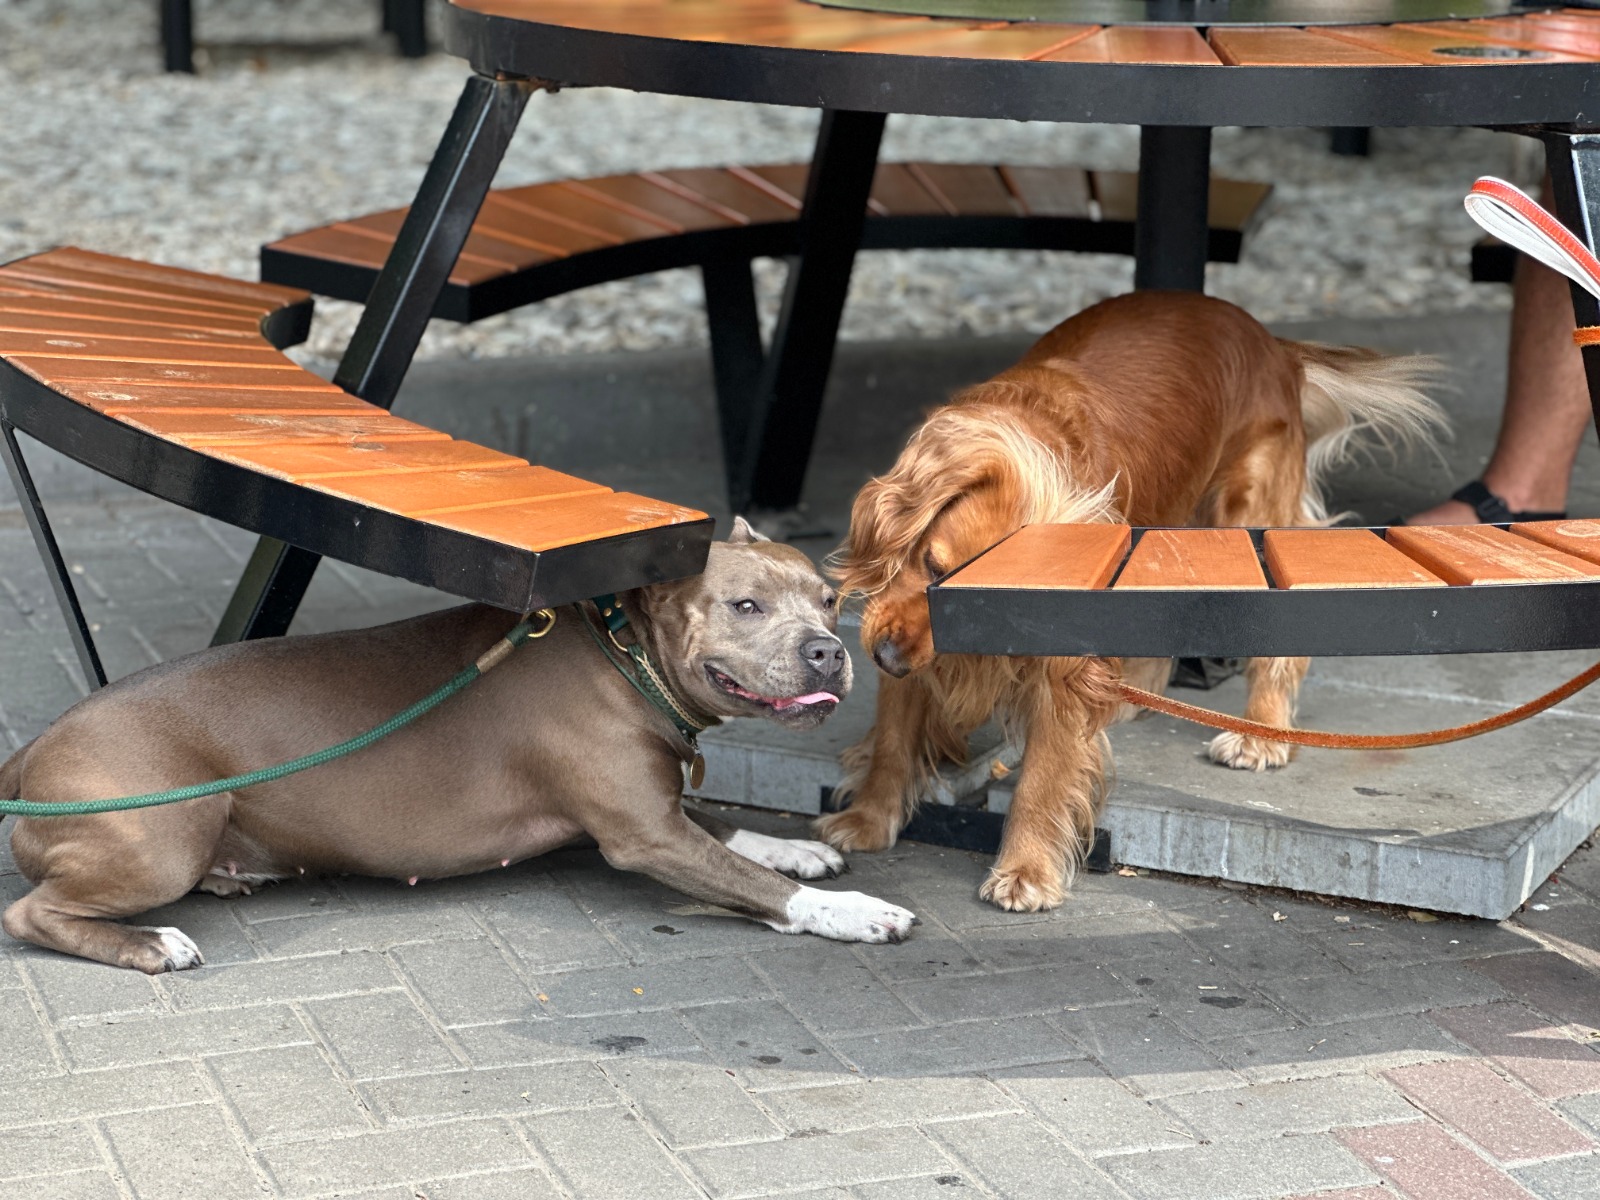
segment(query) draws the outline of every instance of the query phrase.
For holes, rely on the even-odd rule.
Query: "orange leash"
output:
[[[1118,684],[1118,690],[1125,702],[1209,727],[1284,743],[1334,749],[1396,750],[1438,745],[1462,740],[1509,727],[1547,709],[1600,680],[1600,661],[1586,670],[1530,702],[1491,717],[1450,728],[1403,734],[1377,735],[1350,734],[1281,728],[1232,716],[1178,701],[1126,684]]]

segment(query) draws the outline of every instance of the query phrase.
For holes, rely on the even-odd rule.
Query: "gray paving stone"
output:
[[[372,1126],[353,1089],[339,1077],[316,1047],[302,1046],[215,1056],[207,1062],[217,1079],[219,1090],[233,1110],[252,1144],[258,1147],[322,1136],[360,1132]]]
[[[882,984],[848,945],[807,938],[803,944],[749,960],[758,974],[769,981],[795,1010],[803,1013],[808,1024],[822,1032],[862,1033],[923,1023],[889,988]]]
[[[506,1171],[442,1180],[423,1181],[414,1189],[406,1189],[405,1200],[414,1200],[419,1194],[430,1200],[558,1200],[561,1194],[545,1173],[540,1168],[520,1168]]]
[[[1260,989],[1291,1012],[1313,1025],[1484,1002],[1507,997],[1504,989],[1480,973],[1452,963],[1434,963],[1405,968],[1377,970],[1357,975],[1333,975],[1304,980],[1259,979]]]
[[[567,1061],[593,1061],[623,1056],[698,1053],[702,1044],[675,1012],[622,1013],[590,1018],[558,1018],[456,1028],[451,1034],[474,1066],[485,1067]]]
[[[1013,926],[1002,924],[986,930],[973,943],[985,965],[1000,971],[1026,967],[1091,967],[1148,958],[1193,957],[1195,950],[1164,913],[1148,910],[1098,916],[1093,920],[1033,922]]]
[[[205,958],[206,964],[213,966],[257,960],[260,956],[237,916],[240,900],[221,898],[192,892],[175,903],[141,914],[138,920],[140,924],[179,927],[196,942]],[[248,903],[249,898],[242,898],[242,903]]]
[[[1400,1015],[1213,1040],[1207,1047],[1252,1083],[1333,1076],[1459,1057],[1464,1051],[1435,1025],[1421,1016]]]
[[[57,1023],[129,1013],[163,1011],[163,1005],[151,978],[138,972],[107,969],[104,965],[49,952],[27,956],[20,965],[31,981],[51,1020]]]
[[[116,1023],[68,1028],[59,1033],[60,1040],[74,1069],[90,1069],[160,1062],[176,1057],[206,1055],[311,1043],[312,1037],[294,1012],[284,1005],[274,1005],[235,1010],[218,1010],[122,1020]]]
[[[725,1070],[702,1055],[688,1060],[623,1058],[601,1064],[607,1076],[674,1151],[693,1146],[770,1140],[783,1136],[783,1132]]]
[[[838,1050],[869,1076],[935,1075],[985,1070],[1035,1062],[1052,1062],[1078,1057],[1081,1053],[1070,1041],[1041,1017],[1022,1017],[933,1026],[860,1037],[833,1039]]]
[[[1379,1080],[1365,1075],[1348,1075],[1322,1079],[1258,1084],[1236,1089],[1205,1092],[1167,1098],[1163,1103],[1207,1142],[1321,1132],[1344,1126],[1367,1126],[1416,1120],[1421,1116],[1400,1093]]]
[[[1116,1156],[1099,1160],[1099,1164],[1133,1195],[1144,1200],[1254,1200],[1378,1184],[1378,1176],[1332,1139],[1321,1134],[1276,1139],[1269,1144],[1254,1142],[1215,1143],[1185,1149]]]
[[[362,1090],[387,1125],[463,1117],[520,1116],[543,1112],[598,1107],[617,1103],[616,1091],[593,1063],[577,1062],[433,1073],[380,1080],[365,1084]]]
[[[187,1011],[313,1000],[401,989],[401,983],[381,954],[360,951],[351,953],[278,961],[215,965],[163,976],[160,984],[177,1010]]]
[[[587,968],[600,968],[626,962],[625,956],[588,915],[581,911],[570,897],[558,889],[547,888],[481,906],[480,913],[531,972],[538,976],[541,972]]]
[[[1600,1092],[1571,1098],[1559,1103],[1558,1107],[1567,1115],[1596,1134],[1600,1136]]]
[[[208,1102],[211,1096],[190,1062],[157,1062],[137,1068],[102,1070],[6,1085],[0,1096],[0,1129],[12,1129],[36,1125],[96,1118],[148,1109]]]
[[[1348,967],[1325,952],[1311,941],[1293,933],[1252,934],[1203,944],[1203,948],[1212,959],[1240,978],[1249,978],[1268,973],[1284,977],[1314,977],[1346,973]]]
[[[889,1126],[932,1123],[1021,1111],[1021,1105],[986,1079],[952,1076],[909,1079],[866,1080],[830,1086],[802,1088],[768,1093],[762,1099],[791,1134],[835,1133]]]
[[[549,998],[549,1011],[567,1016],[590,1016],[755,1000],[771,994],[771,987],[742,962],[713,959],[691,959],[675,962],[569,972],[540,978],[540,987]]]
[[[928,919],[924,919],[911,938],[897,945],[877,945],[861,948],[863,959],[876,974],[892,981],[978,975],[986,970],[980,959],[948,930]]]
[[[541,1008],[530,989],[492,945],[482,942],[441,942],[403,947],[393,953],[414,985],[435,1014],[447,1026],[475,1024],[523,1019],[539,1013]]]
[[[1538,948],[1510,926],[1486,921],[1441,921],[1434,923],[1418,923],[1405,919],[1359,911],[1347,914],[1348,922],[1337,922],[1330,918],[1296,930],[1331,957],[1357,972],[1458,960],[1475,952],[1494,954]]]
[[[270,1190],[259,1177],[215,1106],[203,1105],[110,1116],[101,1123],[109,1143],[135,1194],[144,1200],[214,1200],[218,1197],[239,1198],[270,1195]]]
[[[943,1022],[980,1018],[1003,1018],[1060,1012],[1069,1007],[1085,1007],[1128,1002],[1136,993],[1109,970],[1093,966],[1074,966],[1049,969],[1025,969],[987,975],[980,978],[947,978],[898,984],[899,994],[928,1021]]]
[[[259,889],[236,907],[235,915],[248,926],[274,920],[306,916],[326,916],[349,911],[350,905],[328,881],[291,879]]]
[[[969,1175],[959,1170],[952,1169],[939,1174],[856,1185],[848,1194],[858,1200],[946,1200],[980,1193]]]
[[[580,1198],[637,1197],[641,1200],[676,1200],[703,1195],[630,1110],[618,1107],[589,1112],[552,1114],[528,1119],[524,1126],[567,1187]]]
[[[1172,1112],[1137,1095],[1104,1073],[1094,1062],[1071,1062],[1013,1069],[995,1074],[997,1084],[1031,1105],[1034,1112],[1068,1144],[1089,1156],[1191,1146],[1199,1139]]]
[[[1029,1115],[982,1118],[932,1126],[928,1133],[999,1195],[1072,1197],[1076,1200],[1121,1200],[1121,1193],[1101,1171],[1050,1134],[1042,1124]]]
[[[1241,1077],[1224,1067],[1218,1059],[1147,1003],[1088,1010],[1060,1015],[1052,1021],[1112,1075],[1140,1095],[1151,1098],[1185,1092],[1238,1085]]]
[[[899,1128],[814,1136],[686,1152],[685,1159],[719,1199],[765,1196],[778,1192],[830,1186],[842,1186],[907,1176],[938,1174],[954,1168],[952,1164],[928,1138],[914,1128]]]
[[[56,1074],[60,1069],[53,1053],[49,1037],[44,1026],[25,992],[21,990],[0,991],[0,1028],[6,1029],[6,1052],[0,1055],[0,1084]]]
[[[0,1200],[121,1200],[122,1194],[109,1175],[102,1170],[76,1172],[52,1177],[0,1182]]]
[[[252,929],[268,957],[283,958],[364,950],[385,950],[404,944],[451,939],[482,939],[483,931],[461,910],[441,909],[431,912],[341,912],[261,923]]]
[[[1591,1154],[1571,1158],[1559,1159],[1511,1171],[1512,1176],[1541,1200],[1600,1200],[1600,1155]]]
[[[88,1128],[79,1123],[39,1126],[7,1133],[0,1141],[0,1180],[55,1175],[86,1169],[99,1169],[102,1165],[100,1152]]]
[[[1224,968],[1205,960],[1188,957],[1180,959],[1145,960],[1115,964],[1113,968],[1120,978],[1148,1000],[1158,1004],[1163,1014],[1201,1040],[1246,1033],[1263,1033],[1294,1027],[1296,1020]]]
[[[716,1005],[687,1010],[682,1015],[722,1066],[732,1070],[741,1083],[752,1089],[813,1085],[846,1075],[846,1067],[830,1048],[782,1006],[771,1001]]]
[[[264,1150],[259,1157],[284,1195],[291,1197],[321,1195],[423,1179],[436,1179],[532,1164],[526,1148],[506,1121],[474,1120],[400,1130],[375,1132],[331,1140],[302,1141]]]
[[[308,1003],[305,1007],[326,1043],[334,1052],[354,1080],[454,1069],[462,1064],[405,993],[385,992]]]

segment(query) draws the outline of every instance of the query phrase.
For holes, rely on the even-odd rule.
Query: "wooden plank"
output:
[[[1541,21],[1534,17],[1525,17],[1429,23],[1429,28],[1467,40],[1538,50],[1557,50],[1592,57],[1600,54],[1600,27],[1592,23],[1577,27]]]
[[[609,493],[604,495],[569,497],[526,507],[516,505],[440,514],[428,518],[431,523],[520,548],[537,551],[703,519],[701,512],[627,493]]]
[[[1271,192],[1270,185],[1212,177],[1209,188],[1208,223],[1213,228],[1244,230],[1256,219],[1262,205]],[[1109,221],[1136,222],[1139,177],[1137,172],[1095,171],[1089,173],[1091,190],[1100,211],[1100,219]]]
[[[121,336],[74,335],[7,330],[0,320],[0,355],[44,355],[75,359],[194,365],[205,364],[249,365],[301,369],[275,348],[260,341],[221,343]]]
[[[242,280],[104,254],[75,247],[61,247],[33,257],[106,275],[121,277],[159,288],[176,287],[259,305],[272,309],[308,300],[311,293],[287,286]]]
[[[1276,588],[1289,589],[1420,587],[1445,587],[1444,581],[1420,566],[1368,529],[1274,529],[1263,532],[1264,554]]]
[[[187,305],[116,297],[109,293],[13,278],[0,267],[0,311],[74,313],[90,316],[148,321],[155,317],[180,328],[242,330],[259,334],[262,316],[242,313],[225,315],[215,310],[198,309]]]
[[[1533,542],[1492,526],[1398,526],[1389,528],[1386,540],[1448,583],[1456,585],[1521,583],[1600,578],[1600,566]]]
[[[226,413],[137,409],[115,412],[116,419],[122,423],[164,439],[203,450],[213,447],[295,443],[351,445],[374,441],[451,441],[446,434],[391,415],[369,404],[370,412],[320,414],[281,410],[261,413],[230,412]]]
[[[426,517],[516,504],[528,510],[528,520],[536,520],[534,504],[567,497],[608,494],[610,488],[537,465],[485,470],[474,469],[357,476],[313,481],[311,487],[376,507],[414,517]]]
[[[1513,523],[1510,528],[1514,534],[1534,541],[1590,563],[1600,564],[1600,520],[1588,519]]]
[[[610,245],[609,240],[575,230],[552,222],[525,217],[518,222],[520,227],[514,235],[504,237],[489,233],[475,223],[458,260],[458,266],[480,263],[496,267],[502,274],[532,266],[552,258]],[[392,241],[397,237],[406,217],[406,210],[392,210],[337,224],[335,228],[380,234]]]
[[[141,384],[58,381],[50,385],[54,390],[95,410],[115,415],[134,410],[196,413],[317,414],[335,414],[359,411],[369,406],[339,389],[287,391],[249,389],[164,387]]]
[[[1224,64],[1243,66],[1397,66],[1416,65],[1414,60],[1376,48],[1328,37],[1318,30],[1291,28],[1231,28],[1218,26],[1209,31],[1209,43]]]
[[[623,175],[569,182],[558,185],[586,198],[664,223],[671,232],[679,232],[721,229],[740,222],[708,205],[682,196],[681,190],[668,190],[638,175]]]
[[[803,163],[762,167],[729,166],[729,173],[766,194],[798,215],[803,206],[806,181],[809,175],[809,167]]]
[[[643,177],[660,185],[679,190],[679,194],[698,201],[726,214],[732,214],[740,224],[748,224],[793,221],[796,212],[788,205],[781,203],[765,192],[745,182],[721,168],[695,168],[643,173]]]
[[[19,354],[8,356],[8,361],[30,375],[51,386],[69,383],[136,383],[154,387],[221,388],[234,390],[303,391],[338,391],[332,385],[283,357],[275,366],[177,365],[137,361],[78,359]]]
[[[1102,588],[1107,584],[1126,555],[1131,539],[1129,526],[1102,524],[1044,524],[1024,527],[944,580],[940,586],[952,588],[973,587],[1025,589],[1083,590]]]
[[[900,216],[925,215],[946,215],[946,209],[903,163],[878,163],[871,191],[871,203],[880,206],[886,215]]]
[[[1189,589],[1236,590],[1265,589],[1267,584],[1250,537],[1246,530],[1234,528],[1160,529],[1147,531],[1134,547],[1126,564],[1113,589]]]
[[[950,214],[963,216],[1018,215],[1021,209],[994,167],[980,164],[959,164],[915,162],[906,164],[907,168]]]
[[[501,469],[528,465],[525,460],[460,440],[404,442],[377,442],[347,446],[314,444],[219,447],[212,451],[215,456],[289,481],[304,482],[355,475],[431,471],[450,469]]]
[[[1332,38],[1406,59],[1422,65],[1453,65],[1470,66],[1562,62],[1592,62],[1591,57],[1552,50],[1518,53],[1515,47],[1505,47],[1510,57],[1474,57],[1475,53],[1485,48],[1485,43],[1435,31],[1428,24],[1413,27],[1391,26],[1344,26],[1323,28],[1320,32]]]
[[[1039,23],[1017,23],[963,28],[940,28],[913,30],[885,30],[873,36],[859,39],[837,47],[847,51],[940,58],[1016,61],[1032,61],[1044,58],[1095,33],[1098,27],[1091,25],[1047,25]]]
[[[57,312],[27,312],[8,310],[0,302],[0,332],[75,339],[98,337],[188,347],[253,347],[260,344],[259,331],[250,328],[222,330],[207,328],[194,329],[151,323],[130,317],[125,319],[88,317]]]
[[[121,299],[150,300],[175,303],[189,309],[233,316],[260,316],[281,306],[277,301],[265,298],[241,298],[233,296],[221,296],[203,289],[142,280],[100,271],[65,265],[48,254],[8,264],[4,269],[5,277],[21,281],[66,286]]]
[[[1107,27],[1082,38],[1074,39],[1040,56],[1038,61],[1055,62],[1093,62],[1143,64],[1221,65],[1217,56],[1193,28],[1161,27]]]
[[[393,244],[393,239],[361,231],[338,227],[322,227],[289,235],[269,244],[269,248],[278,251],[377,270],[382,267]]]
[[[525,212],[544,219],[571,224],[577,228],[614,239],[615,244],[651,239],[677,230],[659,219],[640,216],[597,201],[593,198],[555,184],[543,184],[534,186],[490,191],[484,207],[504,207],[516,212]]]
[[[1091,193],[1087,173],[1081,169],[1065,167],[1003,166],[997,168],[1002,180],[1027,216],[1089,217],[1091,213]]]

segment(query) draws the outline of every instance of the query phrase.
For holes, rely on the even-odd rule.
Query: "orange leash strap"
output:
[[[1209,727],[1291,744],[1334,749],[1396,750],[1438,745],[1462,740],[1509,727],[1547,709],[1600,680],[1600,661],[1578,675],[1530,702],[1491,717],[1450,728],[1406,734],[1376,735],[1348,734],[1306,730],[1286,729],[1240,718],[1170,699],[1124,683],[1117,686],[1122,698],[1128,703]]]

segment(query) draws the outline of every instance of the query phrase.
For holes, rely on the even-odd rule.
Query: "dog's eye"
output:
[[[752,599],[743,599],[730,603],[734,610],[742,615],[758,614],[763,611],[757,602]]]
[[[837,599],[835,594],[829,593],[823,600],[823,606],[825,610],[831,611],[835,606]]]
[[[932,552],[933,551],[927,551],[924,557],[924,567],[930,579],[937,579],[943,574],[943,570]]]

